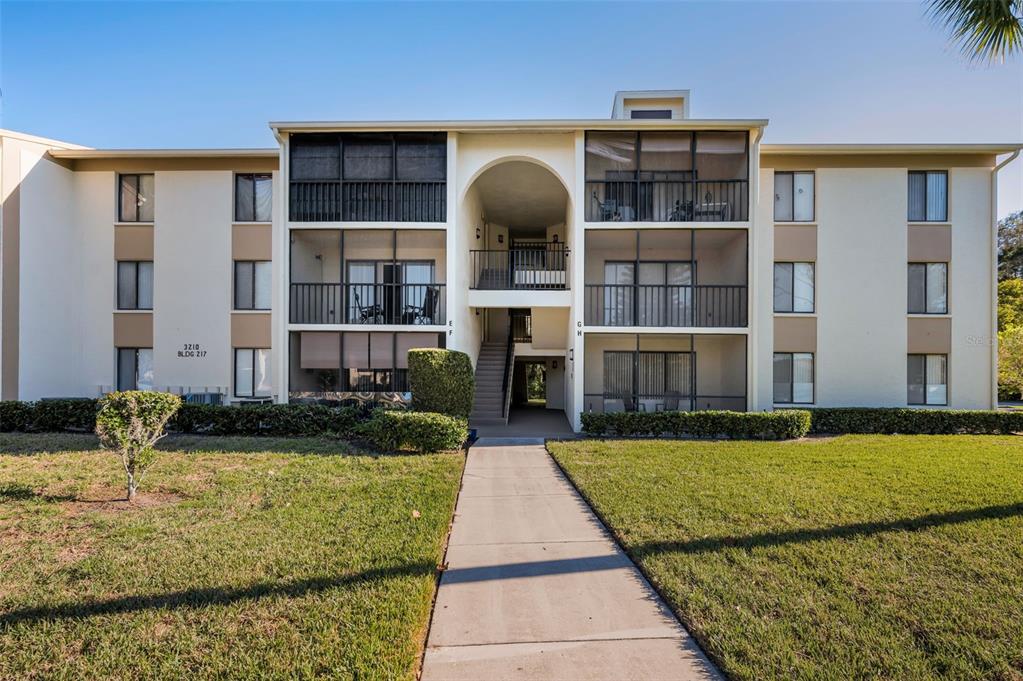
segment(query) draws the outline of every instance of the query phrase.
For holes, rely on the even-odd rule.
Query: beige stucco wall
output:
[[[772,304],[769,264],[772,260],[809,259],[809,239],[795,240],[794,231],[812,226],[773,225],[773,169],[816,170],[816,315],[815,395],[820,406],[904,406],[906,402],[906,353],[948,350],[950,406],[960,408],[990,408],[995,370],[990,358],[990,343],[995,333],[990,288],[995,276],[991,255],[990,156],[859,157],[852,159],[824,157],[764,157],[761,177],[760,216],[772,224],[771,253],[762,242],[757,258],[762,263],[756,317],[759,325],[773,324],[775,340],[784,339],[790,348],[809,345],[792,342],[792,318],[777,317],[767,322]],[[949,261],[949,318],[909,318],[907,314],[907,261]],[[949,173],[949,221],[944,224],[909,224],[907,217],[907,170],[929,168],[946,169]],[[759,347],[761,403],[765,399],[773,374],[767,350]]]
[[[233,172],[218,171],[156,171],[154,291],[154,382],[157,387],[189,390],[220,389],[232,394],[233,357],[230,334],[232,278]],[[199,351],[194,357],[188,353],[195,345]]]
[[[566,336],[565,331],[569,322],[569,308],[533,308],[531,312],[532,322],[532,347],[536,349],[551,350],[564,350],[566,346]]]

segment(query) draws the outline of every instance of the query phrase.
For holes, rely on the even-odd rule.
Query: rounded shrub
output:
[[[384,409],[377,409],[370,419],[359,426],[359,433],[377,449],[386,452],[390,452],[409,449],[424,453],[453,450],[461,447],[468,438],[467,420],[437,413]]]
[[[421,412],[434,412],[464,419],[468,419],[472,409],[475,383],[471,359],[466,353],[452,350],[430,348],[408,350],[408,371],[413,410]]]

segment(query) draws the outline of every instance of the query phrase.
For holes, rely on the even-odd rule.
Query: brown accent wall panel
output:
[[[232,259],[237,260],[271,260],[272,250],[272,227],[268,224],[251,225],[241,224],[234,224],[232,228]]]
[[[152,225],[120,225],[114,227],[114,245],[115,261],[152,261],[154,257],[154,234]]]
[[[149,348],[153,347],[153,313],[132,313],[113,313],[113,337],[115,347],[124,347]]]
[[[908,230],[908,262],[950,262],[952,258],[951,225],[909,225]]]
[[[774,228],[774,261],[779,262],[815,262],[817,253],[817,225],[779,225]]]
[[[816,352],[817,331],[816,326],[816,317],[781,317],[775,316],[774,321],[774,352]]]
[[[908,319],[907,332],[907,343],[908,353],[917,354],[948,354],[951,349],[951,319],[946,317],[933,318],[913,317]]]
[[[232,313],[231,318],[231,337],[232,347],[253,348],[271,348],[271,314]]]

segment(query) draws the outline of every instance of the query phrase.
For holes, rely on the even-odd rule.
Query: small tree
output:
[[[154,445],[165,435],[165,426],[181,405],[180,397],[167,393],[143,391],[112,392],[101,400],[101,407],[96,420],[96,432],[104,446],[118,453],[120,457],[127,476],[127,497],[129,502],[134,501],[138,486],[156,458]]]
[[[999,333],[998,360],[998,382],[1000,391],[1005,398],[1016,399],[1023,393],[1023,326],[1012,326]]]

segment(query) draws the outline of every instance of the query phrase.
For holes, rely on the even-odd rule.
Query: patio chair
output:
[[[381,315],[381,311],[380,306],[374,303],[366,306],[363,305],[358,290],[353,290],[353,303],[354,301],[356,323],[375,323]]]
[[[665,392],[664,401],[664,411],[678,411],[680,402],[681,394],[679,391],[674,390],[670,390]]]
[[[430,286],[426,288],[421,305],[407,304],[404,317],[412,324],[433,324],[436,317],[436,311],[439,301],[439,296],[436,287]]]

